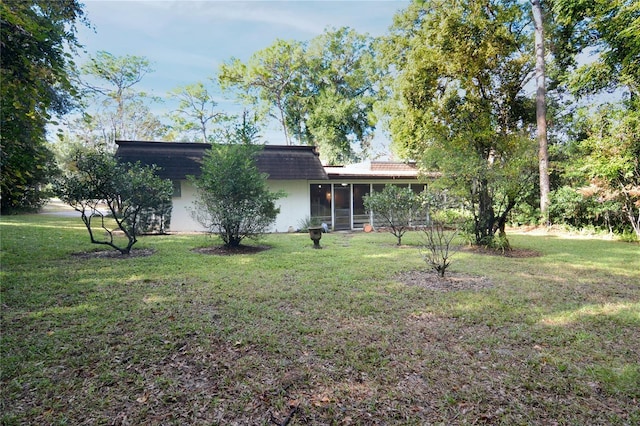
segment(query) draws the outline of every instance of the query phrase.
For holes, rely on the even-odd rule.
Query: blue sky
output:
[[[270,45],[278,38],[306,41],[322,33],[326,28],[348,26],[359,32],[376,36],[384,34],[392,22],[394,14],[408,5],[408,0],[372,0],[314,1],[299,0],[281,1],[196,1],[176,0],[134,1],[84,0],[84,9],[93,28],[79,27],[79,40],[88,54],[103,50],[118,56],[129,55],[144,56],[152,62],[155,72],[146,75],[136,88],[161,97],[173,88],[201,81],[213,76],[221,63],[233,57],[245,60],[254,52]],[[171,105],[157,106],[157,112],[171,109]],[[220,99],[219,106],[224,110],[226,102]]]

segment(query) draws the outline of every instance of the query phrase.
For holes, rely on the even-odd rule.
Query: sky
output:
[[[308,41],[329,28],[350,27],[361,33],[377,36],[385,34],[396,12],[403,9],[409,4],[409,0],[363,0],[317,1],[297,0],[281,1],[157,0],[153,1],[121,0],[84,0],[84,9],[92,28],[78,26],[78,38],[85,51],[77,61],[81,64],[90,55],[102,50],[117,56],[133,55],[146,57],[152,64],[154,72],[146,75],[136,88],[156,96],[165,97],[167,92],[177,87],[202,81],[214,76],[219,66],[233,57],[246,61],[253,53],[270,45],[277,39]],[[266,130],[269,143],[284,143],[271,139],[278,138],[276,125],[272,124]],[[229,100],[217,98],[220,109],[232,111],[238,107]],[[154,112],[161,114],[173,109],[170,102],[154,108]]]

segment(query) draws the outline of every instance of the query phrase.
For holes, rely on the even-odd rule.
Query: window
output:
[[[331,184],[310,184],[310,208],[311,218],[323,223],[331,224]]]

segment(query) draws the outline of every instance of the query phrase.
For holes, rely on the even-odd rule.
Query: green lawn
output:
[[[102,248],[91,245],[79,219],[32,215],[0,218],[2,282],[1,424],[238,424],[242,425],[413,424],[640,424],[640,246],[598,239],[574,239],[548,236],[510,235],[512,247],[539,251],[542,256],[522,258],[495,256],[464,251],[455,255],[450,271],[455,276],[481,275],[492,285],[449,292],[402,283],[399,273],[426,269],[418,253],[419,233],[406,234],[403,247],[395,247],[392,234],[334,233],[322,236],[323,250],[314,250],[306,234],[269,235],[261,242],[272,249],[251,255],[217,256],[197,253],[192,249],[218,243],[203,235],[145,236],[133,249],[153,249],[151,256],[114,259],[73,255]]]

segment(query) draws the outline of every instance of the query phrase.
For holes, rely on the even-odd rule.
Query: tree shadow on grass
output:
[[[459,251],[464,252],[473,253],[492,256],[499,256],[511,258],[525,258],[540,257],[544,255],[540,252],[535,250],[513,247],[507,250],[503,250],[485,247],[475,245],[462,247]]]
[[[192,249],[192,251],[197,253],[210,255],[227,256],[249,254],[254,254],[262,252],[271,249],[271,246],[262,245],[256,246],[248,246],[242,244],[236,247],[227,247],[222,245],[218,246],[203,247]]]
[[[127,259],[141,257],[147,257],[153,255],[156,251],[152,249],[132,249],[129,254],[122,254],[116,250],[105,250],[91,251],[72,253],[71,256],[75,258],[84,259],[100,258],[113,259]]]

